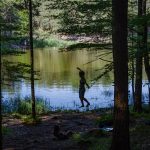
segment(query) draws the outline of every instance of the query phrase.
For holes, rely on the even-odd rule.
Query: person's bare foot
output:
[[[89,107],[90,103],[89,103],[85,106],[88,107]]]
[[[80,108],[84,107],[84,105],[82,105],[78,108]]]

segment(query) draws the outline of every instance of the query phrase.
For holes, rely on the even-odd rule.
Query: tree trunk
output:
[[[150,84],[149,82],[148,87],[149,99],[149,110],[150,108]]]
[[[144,53],[144,63],[145,69],[147,76],[149,84],[150,84],[150,61],[149,57],[148,50]]]
[[[148,97],[149,101],[148,99],[149,103],[149,109],[150,107],[150,85],[149,74],[149,70],[146,68],[149,68],[150,70],[150,64],[148,63],[150,59],[148,57],[148,53],[147,56],[144,56],[144,60],[146,73],[148,78],[148,94],[149,96]]]
[[[150,105],[150,88],[149,90],[150,84],[150,63],[149,54],[147,46],[147,43],[148,33],[147,20],[144,25],[144,32],[143,37],[144,51],[144,61],[145,71],[147,75],[148,80],[148,84],[149,98],[149,107]],[[143,0],[143,15],[146,16],[146,4],[147,0]]]
[[[148,30],[147,21],[146,21],[144,26],[144,30],[143,41],[145,49],[144,54],[144,61],[145,71],[147,75],[148,81],[148,87],[149,101],[149,109],[150,107],[150,63],[149,52],[147,46],[148,34]],[[147,0],[144,0],[144,2],[143,6],[144,4],[143,9],[143,13],[146,17],[146,12]]]
[[[32,21],[32,0],[29,0],[29,15],[30,29],[30,54],[31,68],[31,91],[32,105],[32,115],[35,120],[36,115],[35,104],[35,96],[34,81],[34,59],[33,44],[33,34],[32,30],[33,32]]]
[[[1,65],[2,67],[1,62],[1,40],[2,42],[1,33],[1,23],[0,26],[0,150],[2,150],[2,143],[3,139],[2,132],[2,83],[1,70]]]
[[[148,33],[147,21],[145,21],[144,28],[143,38],[144,52],[144,61],[145,69],[147,76],[149,83],[150,81],[150,66],[149,57],[149,53],[147,52],[149,52],[147,47]],[[146,16],[146,4],[147,0],[143,0],[143,15]]]
[[[150,84],[150,62],[148,50],[147,45],[147,38],[148,30],[147,25],[147,21],[146,19],[144,26],[143,42],[144,44],[144,60],[145,72],[146,72],[149,84]],[[143,15],[146,16],[146,4],[147,0],[143,0]]]
[[[132,76],[131,74],[132,82],[132,93],[133,101],[133,105],[135,102],[135,84],[134,80],[135,82],[134,76],[135,78],[135,70],[134,63],[135,65],[134,60],[133,56],[132,55],[132,63],[131,61],[132,65],[131,63],[132,67]],[[132,49],[133,47],[133,39],[132,41]],[[133,37],[133,31],[132,33],[132,39]]]
[[[113,50],[114,70],[114,81],[115,85],[114,94],[114,122],[113,129],[114,127],[113,133],[113,137],[112,141],[111,150],[130,150],[129,133],[129,120],[128,99],[128,58],[127,37],[127,16],[128,4],[128,0],[112,0],[113,21],[113,31],[112,35],[113,43]]]
[[[135,87],[135,100],[134,109],[135,111],[140,113],[141,111],[142,113],[142,62],[143,52],[142,52],[144,47],[143,46],[143,39],[142,40],[139,38],[143,38],[143,27],[140,24],[139,26],[138,41],[138,47],[136,55],[136,72]],[[143,0],[138,0],[138,15],[140,19],[143,15]]]

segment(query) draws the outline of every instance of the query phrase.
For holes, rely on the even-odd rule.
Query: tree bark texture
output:
[[[112,141],[111,150],[130,150],[129,133],[129,120],[128,99],[128,56],[127,35],[127,16],[128,4],[128,0],[112,0],[113,21],[112,25],[113,29],[112,37],[113,41],[113,50],[114,70],[114,81],[115,85],[114,94],[114,122],[113,129],[114,127],[113,133],[113,137]]]
[[[148,80],[148,84],[149,98],[149,107],[150,105],[150,63],[149,52],[147,47],[148,41],[147,42],[148,38],[148,32],[147,19],[144,24],[144,32],[143,37],[144,51],[144,62],[145,70]],[[146,16],[146,12],[147,0],[143,0],[143,15]]]
[[[3,139],[2,132],[2,77],[1,74],[2,76],[1,71],[1,65],[2,67],[1,62],[1,44],[2,40],[1,35],[1,23],[0,26],[0,149],[2,150],[2,143]]]
[[[135,87],[135,102],[134,107],[135,111],[140,113],[141,111],[142,113],[142,67],[143,63],[142,62],[144,46],[143,43],[143,36],[144,30],[143,30],[144,28],[142,24],[141,25],[137,25],[139,26],[138,29],[139,27],[138,38],[138,47],[136,55],[136,72]],[[138,16],[140,19],[143,15],[143,0],[138,0]]]

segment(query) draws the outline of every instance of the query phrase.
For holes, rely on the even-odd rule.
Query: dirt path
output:
[[[80,148],[72,139],[57,141],[59,140],[54,139],[53,131],[54,125],[58,125],[60,126],[62,131],[71,131],[75,133],[76,132],[83,132],[96,127],[95,121],[94,120],[100,115],[94,113],[90,114],[73,113],[69,114],[63,113],[57,113],[49,115],[40,117],[42,118],[42,122],[39,124],[35,126],[27,125],[22,124],[22,123],[19,119],[11,118],[4,118],[3,122],[4,126],[5,126],[10,129],[10,133],[9,134],[4,136],[3,144],[4,142],[3,149],[6,150],[79,150]]]

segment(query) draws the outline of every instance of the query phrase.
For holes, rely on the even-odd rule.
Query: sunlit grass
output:
[[[61,48],[65,48],[69,46],[70,45],[75,44],[75,42],[73,41],[66,41],[53,36],[50,37],[42,39],[35,39],[34,42],[34,47],[39,48],[52,47]]]
[[[21,119],[24,124],[31,125],[35,125],[41,122],[41,119],[37,116],[34,118],[33,119],[32,115],[27,115],[29,116],[25,115],[24,116],[23,115]]]

